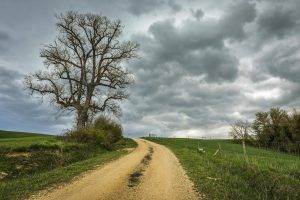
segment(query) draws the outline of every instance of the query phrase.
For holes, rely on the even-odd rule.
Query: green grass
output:
[[[132,139],[124,139],[113,146],[113,150],[107,150],[100,146],[93,145],[64,142],[53,136],[29,133],[24,133],[0,131],[0,178],[0,199],[24,199],[38,190],[40,190],[52,185],[71,180],[75,176],[98,165],[119,157],[128,153],[122,148],[134,147],[137,145]]]
[[[5,138],[3,139],[13,138],[17,138],[32,137],[42,136],[44,137],[49,136],[49,135],[34,133],[22,132],[8,131],[0,130],[0,139]]]
[[[243,150],[241,144],[236,144],[229,140],[205,140],[187,139],[145,138],[158,143],[163,144],[172,150],[176,155],[186,170],[188,175],[195,184],[196,189],[201,193],[205,195],[205,199],[286,199],[300,199],[300,157],[292,155],[265,150],[259,149],[252,147],[247,147],[248,157],[246,161],[243,155]],[[221,146],[221,153],[216,156],[212,156],[218,147],[219,143]],[[197,149],[198,145],[207,152],[204,154],[199,153]]]

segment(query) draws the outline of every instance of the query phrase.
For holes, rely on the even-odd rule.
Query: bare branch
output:
[[[78,116],[78,124],[83,126],[87,123],[89,116],[92,116],[98,112],[111,112],[117,115],[121,113],[118,102],[128,98],[126,88],[134,82],[132,74],[126,70],[122,64],[128,59],[135,58],[138,45],[130,41],[118,41],[123,29],[119,20],[113,21],[104,16],[92,14],[81,14],[77,12],[71,11],[65,14],[61,14],[57,16],[58,21],[56,25],[59,32],[57,39],[51,44],[44,46],[39,55],[44,61],[47,70],[30,75],[25,78],[25,82],[29,90],[33,93],[48,96],[62,108],[67,109],[76,109]]]

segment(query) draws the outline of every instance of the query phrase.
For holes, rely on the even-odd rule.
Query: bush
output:
[[[121,139],[122,139],[122,133],[123,131],[121,125],[117,123],[111,119],[106,117],[101,116],[95,120],[93,124],[93,128],[94,130],[103,132],[104,140],[104,144],[105,146],[109,146],[114,143],[115,143]]]
[[[91,128],[85,128],[87,129],[75,130],[71,130],[66,132],[63,136],[64,140],[72,142],[82,143],[97,144],[101,144],[104,139],[103,138],[104,133],[103,135],[101,132],[97,131],[95,131]]]
[[[108,149],[111,149],[113,144],[114,144],[123,138],[122,135],[122,126],[113,120],[109,118],[102,116],[98,118],[97,118],[91,125],[84,129],[80,130],[72,130],[65,133],[63,137],[65,140],[70,141],[81,143],[87,143],[97,145],[99,144],[103,146]]]

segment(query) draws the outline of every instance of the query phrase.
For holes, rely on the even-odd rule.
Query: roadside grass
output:
[[[3,137],[2,135],[3,131],[0,131],[0,199],[23,199],[29,196],[38,190],[44,189],[47,187],[70,180],[77,175],[96,166],[124,155],[129,151],[124,150],[124,148],[132,148],[138,145],[133,140],[129,139],[124,139],[115,144],[112,150],[107,150],[100,146],[94,145],[83,144],[64,142],[54,136],[35,134],[26,135],[26,133],[19,133],[26,136],[18,136],[18,132],[15,132],[13,137],[8,134],[10,133],[4,132],[9,136]]]
[[[174,152],[187,172],[188,175],[195,184],[196,188],[200,194],[204,194],[205,199],[244,199],[248,200],[259,199],[300,199],[300,157],[298,156],[275,152],[267,150],[258,149],[254,147],[247,147],[248,158],[244,159],[242,145],[236,144],[229,140],[207,140],[187,139],[153,138],[144,138],[166,146]],[[218,149],[218,143],[221,147],[221,151],[217,156],[213,156],[214,152]],[[204,149],[206,153],[202,154],[197,150],[198,146]]]

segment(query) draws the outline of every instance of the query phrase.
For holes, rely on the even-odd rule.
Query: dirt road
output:
[[[125,199],[140,200],[173,200],[198,199],[196,192],[193,189],[193,185],[188,179],[174,154],[170,150],[163,146],[144,140],[138,139],[138,146],[134,151],[127,155],[100,168],[88,173],[81,178],[70,183],[62,186],[51,191],[41,192],[38,196],[32,197],[32,199],[49,200],[77,200],[81,199],[92,200],[121,200]],[[135,186],[131,187],[128,186],[129,180],[129,175],[133,173],[141,164],[142,159],[149,153],[149,149],[150,145],[153,149],[151,158],[148,163],[143,166],[142,175]]]

